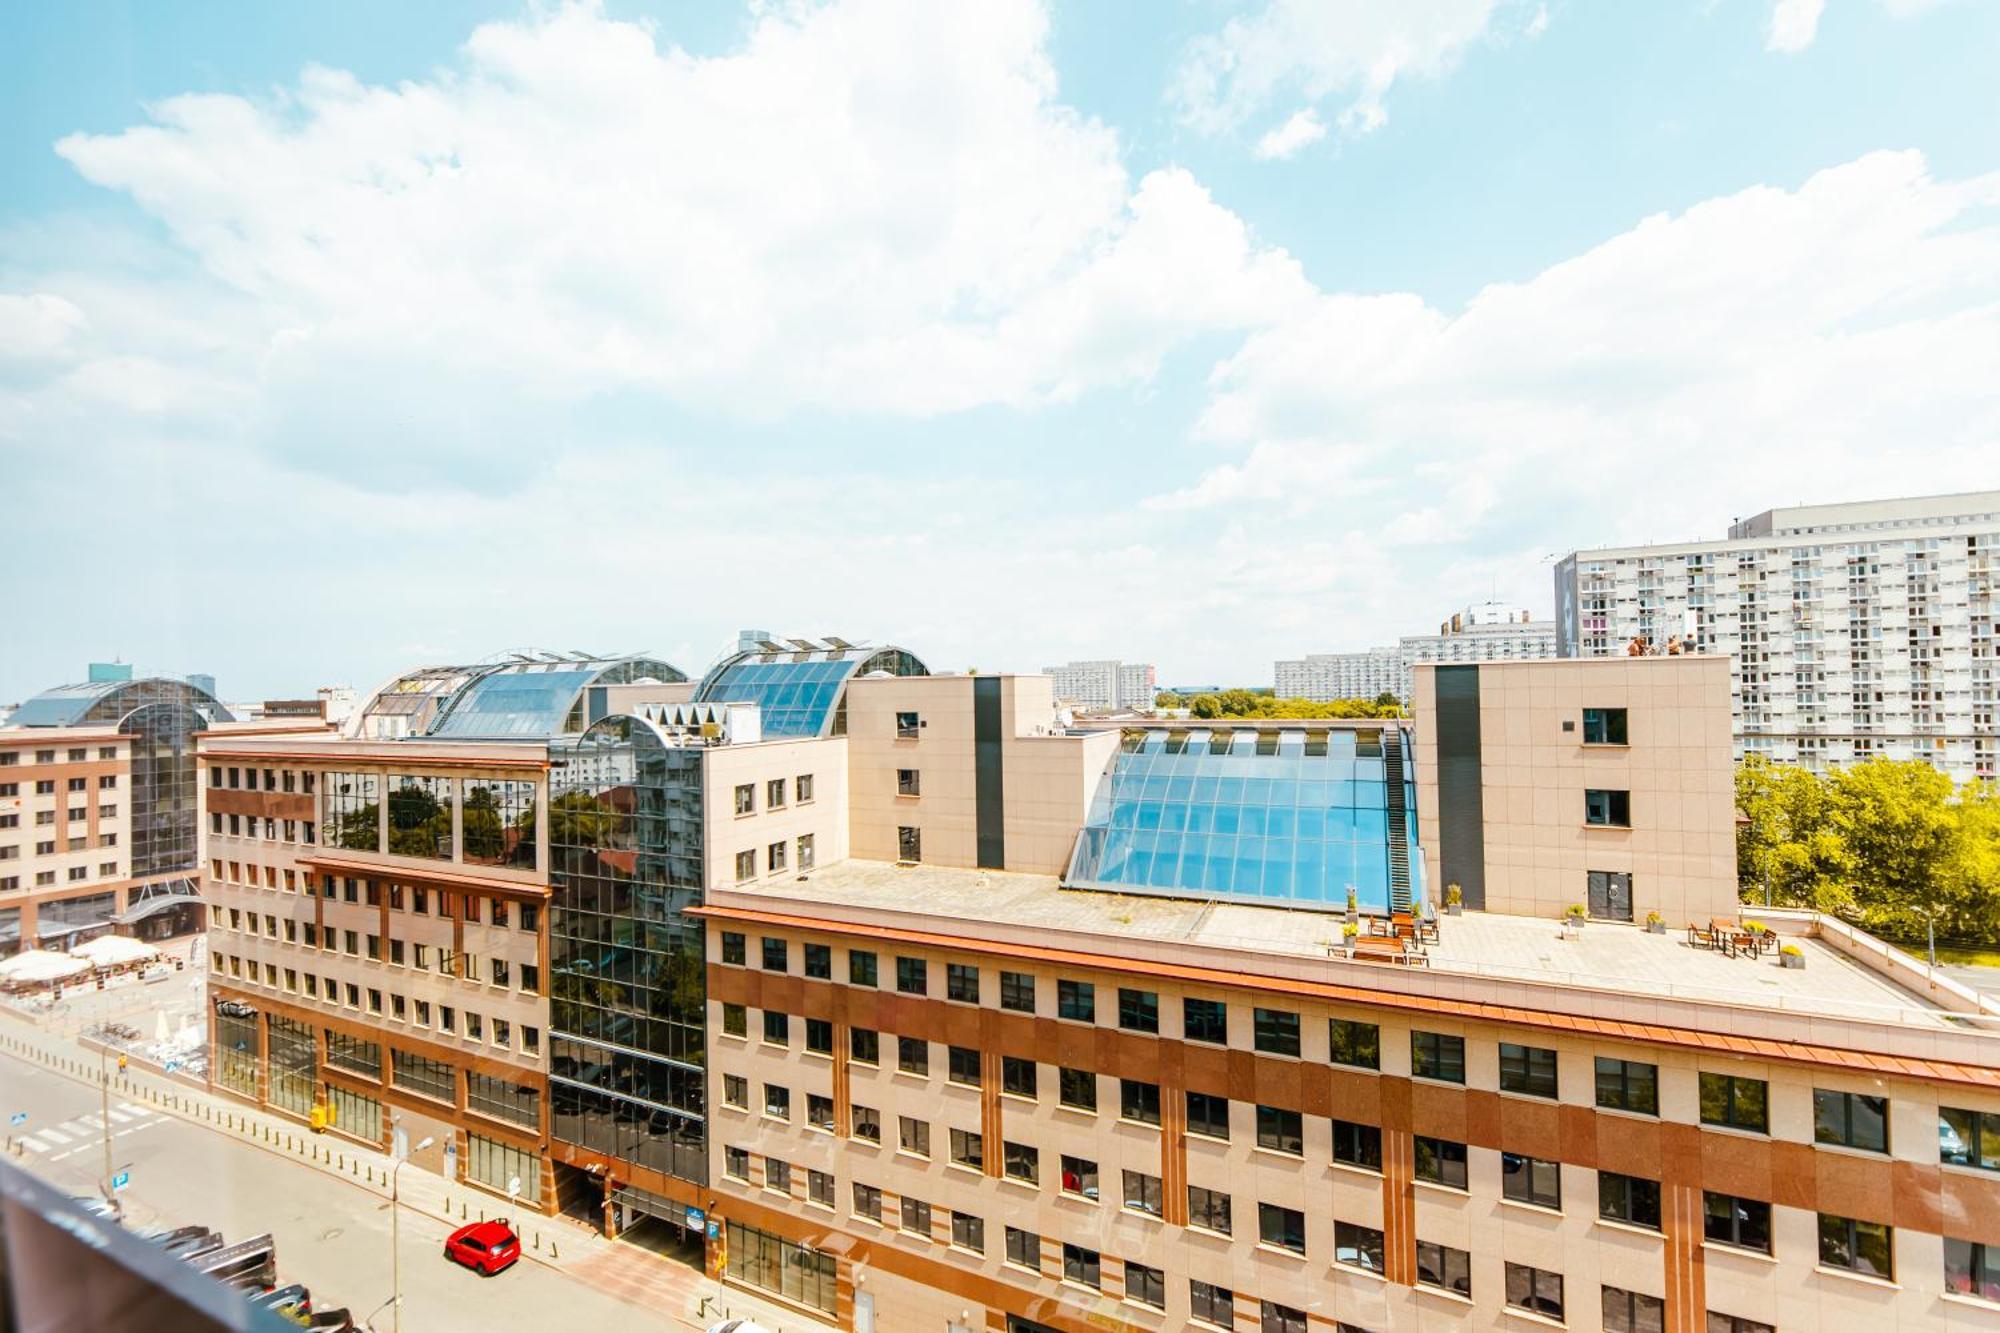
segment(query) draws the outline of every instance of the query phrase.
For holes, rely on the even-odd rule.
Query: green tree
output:
[[[1825,780],[1809,771],[1751,755],[1736,769],[1736,802],[1741,817],[1737,840],[1739,888],[1747,900],[1808,908],[1851,916],[1856,908],[1848,882],[1850,862],[1844,842],[1833,822],[1833,795]]]
[[[1178,708],[1182,706],[1181,696],[1172,691],[1161,691],[1155,697],[1155,707],[1167,709]]]
[[[1222,716],[1222,707],[1217,695],[1204,693],[1195,696],[1190,700],[1188,705],[1191,716],[1203,719],[1213,719]]]
[[[1832,825],[1846,850],[1856,897],[1868,928],[1896,937],[1915,938],[1934,922],[1942,935],[1954,933],[1947,922],[1966,914],[1957,890],[1963,886],[1960,809],[1952,803],[1953,785],[1949,777],[1926,763],[1875,758],[1837,771],[1831,778]]]

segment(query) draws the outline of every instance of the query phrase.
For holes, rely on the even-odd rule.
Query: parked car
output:
[[[728,1319],[711,1326],[705,1333],[769,1333],[763,1326],[747,1319]]]
[[[507,1222],[496,1219],[466,1225],[453,1232],[446,1240],[444,1252],[446,1258],[488,1276],[496,1274],[516,1263],[520,1256],[519,1238]]]

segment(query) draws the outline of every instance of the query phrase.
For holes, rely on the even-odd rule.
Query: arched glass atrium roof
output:
[[[580,654],[517,654],[502,662],[468,666],[429,666],[404,674],[377,690],[356,713],[348,733],[368,737],[427,736],[462,739],[538,738],[581,732],[587,724],[587,691],[594,686],[638,683],[643,681],[684,682],[687,676],[669,663],[645,657],[594,658]]]
[[[1307,729],[1228,727],[1130,730],[1100,785],[1064,881],[1069,887],[1247,902],[1343,905],[1351,889],[1361,907],[1378,911],[1423,898],[1415,818],[1415,792],[1406,732],[1395,724]],[[1401,771],[1400,791],[1391,791],[1390,770]],[[1401,829],[1402,855],[1395,855],[1395,829]]]
[[[7,721],[10,726],[72,726],[98,722],[118,722],[138,708],[159,704],[185,705],[197,709],[205,724],[234,721],[233,714],[209,693],[183,680],[156,677],[137,680],[81,683],[56,686],[24,702]]]
[[[856,646],[832,639],[823,644],[805,640],[789,640],[790,648],[772,641],[755,650],[738,651],[710,670],[695,693],[696,701],[752,703],[759,705],[762,736],[767,739],[798,738],[845,734],[844,686],[853,677],[881,673],[903,676],[930,675],[925,664],[901,648]]]

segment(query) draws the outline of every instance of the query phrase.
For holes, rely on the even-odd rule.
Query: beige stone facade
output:
[[[132,883],[129,870],[130,742],[111,727],[0,729],[0,956],[35,945],[39,937],[59,947],[63,928],[83,907],[108,900],[110,913],[123,909]],[[84,914],[94,919],[107,914],[94,911]]]
[[[1728,660],[1720,657],[1663,656],[1482,663],[1469,667],[1419,666],[1415,679],[1416,759],[1419,828],[1429,886],[1440,899],[1453,879],[1452,830],[1443,820],[1449,767],[1440,763],[1439,671],[1476,671],[1480,861],[1486,910],[1556,918],[1590,897],[1590,873],[1628,876],[1631,921],[1658,910],[1673,928],[1735,913],[1737,901]],[[1589,792],[1623,793],[1623,822],[1592,822]],[[1625,739],[1597,742],[1587,735],[1587,709],[1616,717]]]

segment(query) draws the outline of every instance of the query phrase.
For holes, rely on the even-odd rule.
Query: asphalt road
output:
[[[346,1305],[359,1322],[390,1297],[389,1205],[377,1195],[319,1170],[113,1095],[110,1120],[113,1168],[131,1172],[124,1198],[128,1225],[140,1231],[198,1223],[222,1232],[230,1242],[269,1231],[275,1240],[281,1282],[305,1282],[320,1306]],[[677,1327],[540,1263],[525,1259],[503,1274],[485,1279],[441,1258],[446,1225],[405,1210],[399,1223],[405,1331],[582,1328],[608,1331]],[[23,1111],[29,1121],[10,1132],[26,1143],[18,1162],[73,1194],[96,1195],[104,1164],[100,1094],[95,1088],[0,1054],[0,1123]],[[388,1331],[393,1323],[384,1310],[373,1327]]]

